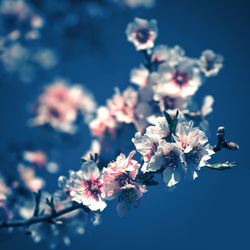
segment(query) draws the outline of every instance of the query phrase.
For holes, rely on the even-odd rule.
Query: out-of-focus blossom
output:
[[[44,20],[37,12],[37,11],[28,4],[27,1],[21,0],[2,0],[0,4],[0,10],[1,18],[6,19],[6,23],[10,19],[13,24],[14,20],[12,19],[16,19],[17,27],[22,28],[20,29],[28,32],[23,36],[29,39],[29,35],[27,35],[31,32],[37,33],[44,25]],[[9,22],[8,28],[16,28],[14,27],[10,27],[11,22]],[[8,30],[9,33],[13,30]]]
[[[159,66],[159,79],[155,86],[153,86],[154,91],[155,95],[154,96],[155,100],[159,100],[163,97],[167,96],[174,97],[178,97],[185,98],[193,95],[198,89],[202,82],[202,78],[201,77],[199,68],[194,64],[194,61],[188,59],[181,61],[176,67],[172,67],[166,63]]]
[[[4,179],[1,175],[0,178],[0,205],[1,207],[4,206],[6,200],[9,193],[10,193],[10,189],[6,186]]]
[[[213,110],[213,106],[214,100],[213,96],[209,95],[205,97],[203,103],[201,110],[201,114],[204,118],[205,117],[210,114]]]
[[[139,67],[141,68],[136,68],[131,71],[130,76],[130,81],[135,84],[141,87],[141,88],[145,87],[147,83],[147,79],[149,75],[149,71],[143,66]]]
[[[66,177],[61,176],[58,181],[59,181],[59,185],[64,191],[68,191],[71,197],[72,201],[74,201],[82,204],[88,206],[91,210],[95,211],[99,210],[101,211],[107,206],[104,200],[105,196],[103,181],[101,174],[95,162],[94,161],[90,161],[84,163],[79,171],[75,172],[76,171],[70,171],[68,180]]]
[[[47,70],[52,68],[56,66],[57,62],[57,59],[55,54],[52,50],[48,49],[40,49],[32,55],[32,60],[44,69]]]
[[[101,219],[101,215],[98,213],[94,213],[91,219],[93,225],[95,226],[100,225],[102,220]]]
[[[5,219],[10,219],[12,215],[8,208],[7,202],[8,198],[11,194],[12,193],[11,190],[6,184],[4,180],[3,176],[0,175],[0,219],[4,218]]]
[[[82,86],[78,85],[68,86],[63,80],[59,80],[53,84],[46,87],[44,92],[39,98],[36,105],[35,110],[35,117],[32,121],[32,125],[37,126],[41,125],[48,124],[55,129],[61,131],[70,133],[74,133],[77,129],[74,123],[76,120],[79,112],[84,116],[87,121],[89,120],[95,110],[96,106],[92,95],[86,90]]]
[[[23,46],[22,44],[18,42],[12,41],[6,45],[8,41],[2,41],[2,48],[0,48],[2,52],[0,56],[0,60],[3,65],[4,69],[9,73],[16,74],[18,78],[24,82],[28,83],[33,81],[36,77],[40,70],[47,70],[53,68],[57,63],[57,59],[53,51],[49,49],[35,49],[31,50],[27,47]],[[10,35],[14,35],[8,38],[12,39],[15,34],[13,31]],[[0,45],[1,43],[1,37],[0,39]]]
[[[153,49],[151,57],[152,62],[156,63],[167,62],[169,66],[173,67],[177,65],[179,62],[183,60],[185,55],[185,51],[182,48],[177,45],[172,48],[169,47],[164,45],[158,45]]]
[[[122,190],[121,194],[119,198],[119,202],[117,206],[117,211],[120,216],[123,216],[127,214],[130,209],[131,206],[135,207],[135,208],[139,206],[139,201],[140,199],[146,191],[147,191],[145,186],[135,182],[133,184],[127,185],[126,186],[122,188]]]
[[[28,167],[23,164],[19,164],[18,166],[18,170],[20,177],[20,178],[25,186],[27,188],[32,192],[36,192],[44,187],[45,183],[45,181],[41,178],[36,176],[35,173],[34,169],[32,167]]]
[[[45,166],[47,163],[47,157],[45,153],[41,151],[25,151],[23,154],[23,156],[24,160],[25,160],[36,166],[41,167]]]
[[[151,116],[153,112],[153,108],[151,104],[150,106],[150,103],[141,101],[141,102],[138,103],[135,110],[135,125],[137,130],[141,132],[145,130],[145,129],[149,124],[148,117],[150,117]]]
[[[46,165],[46,169],[49,173],[54,174],[58,172],[59,170],[59,165],[55,162],[50,162]]]
[[[138,100],[138,93],[132,88],[128,88],[121,94],[118,88],[115,89],[115,94],[112,98],[107,101],[107,107],[103,106],[99,107],[97,111],[97,118],[90,122],[90,127],[91,131],[94,136],[103,137],[108,133],[110,135],[114,137],[116,133],[116,131],[123,122],[129,124],[135,122],[135,110]]]
[[[133,9],[141,7],[147,8],[151,8],[154,7],[156,0],[108,0],[109,2],[113,2],[115,3],[123,6],[126,7]]]
[[[216,76],[222,67],[223,65],[223,57],[220,55],[216,54],[211,50],[204,50],[202,54],[199,62],[201,70],[205,75],[207,77]]]
[[[115,91],[116,92],[112,99],[108,100],[108,107],[113,116],[115,117],[118,122],[131,123],[135,120],[134,116],[135,108],[137,103],[138,93],[132,88],[128,88],[124,91],[122,95],[121,94],[118,88],[116,88]]]
[[[127,39],[134,44],[137,50],[144,50],[152,48],[154,46],[154,42],[158,34],[157,22],[153,19],[149,21],[140,18],[136,18],[135,17],[134,22],[128,24],[126,31]]]
[[[206,137],[205,133],[198,128],[193,126],[193,121],[189,121],[191,122],[186,122],[178,123],[176,130],[176,135],[173,135],[175,139],[177,147],[184,153],[186,166],[188,175],[195,179],[197,176],[197,170],[199,170],[207,164],[207,160],[209,160],[214,153],[211,146],[207,143],[208,141],[207,137]]]
[[[98,108],[97,113],[97,118],[90,122],[90,126],[89,124],[92,134],[92,135],[100,137],[104,135],[107,132],[111,134],[112,135],[114,135],[116,127],[117,127],[117,123],[113,117],[112,113],[111,112],[107,107],[103,106],[102,106]]]

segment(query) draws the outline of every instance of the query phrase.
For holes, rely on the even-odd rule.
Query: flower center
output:
[[[120,187],[123,187],[131,183],[131,179],[128,174],[124,173],[125,174],[119,175],[116,179],[116,181],[119,183]]]
[[[179,70],[177,70],[174,74],[173,72],[173,76],[172,80],[176,83],[175,84],[181,87],[186,86],[188,82],[191,78],[188,74],[187,72]]]
[[[150,30],[145,28],[140,28],[136,33],[136,39],[141,43],[145,43],[149,40]]]
[[[92,181],[87,181],[87,187],[88,185],[87,189],[89,190],[90,195],[94,197],[96,199],[98,199],[98,195],[101,194],[101,190],[100,190],[102,186],[101,182],[100,184],[99,181],[94,180]]]
[[[213,59],[207,58],[206,59],[206,70],[209,71],[213,69],[214,67],[214,65],[215,61]]]
[[[137,194],[136,189],[132,188],[128,188],[128,189],[123,190],[122,194],[121,199],[127,202],[127,203],[131,203],[137,199]]]

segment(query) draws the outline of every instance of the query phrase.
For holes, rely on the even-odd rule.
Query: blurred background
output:
[[[10,10],[4,5],[7,0],[0,0],[0,37],[4,36],[17,28],[21,31],[17,40],[6,41],[9,48],[5,50],[2,39],[0,45],[1,52],[0,67],[0,136],[1,158],[0,168],[8,167],[4,164],[12,146],[21,147],[43,141],[43,146],[54,142],[43,139],[36,129],[27,127],[27,122],[30,118],[30,105],[35,101],[45,85],[49,84],[57,77],[63,77],[74,83],[82,84],[92,91],[98,104],[102,105],[113,95],[116,85],[123,91],[129,84],[129,71],[142,62],[143,58],[126,39],[125,32],[126,26],[135,16],[147,19],[157,18],[159,33],[156,44],[179,45],[185,49],[187,56],[198,58],[203,50],[210,49],[224,56],[224,67],[218,76],[208,80],[194,97],[199,103],[205,95],[210,94],[215,98],[214,112],[210,118],[209,138],[212,145],[216,142],[217,126],[225,126],[227,135],[241,146],[238,152],[221,151],[214,158],[214,162],[237,161],[239,166],[229,171],[218,172],[208,169],[202,170],[197,180],[192,183],[183,182],[174,192],[167,192],[162,185],[151,187],[141,201],[140,207],[131,211],[128,216],[121,218],[115,212],[116,201],[110,202],[110,206],[104,210],[102,224],[93,228],[89,228],[83,237],[73,239],[70,249],[167,249],[171,250],[226,249],[250,249],[249,235],[250,213],[250,173],[248,145],[249,135],[249,120],[250,108],[249,101],[250,35],[250,2],[245,0],[232,1],[228,0],[166,0],[144,1],[148,4],[137,5],[136,1],[102,0],[98,1],[64,0],[34,0],[26,1],[26,7],[17,4]],[[77,142],[57,145],[60,152],[58,159],[62,174],[67,174],[69,169],[77,170],[80,165],[79,159],[90,146],[90,134],[86,125],[81,125],[80,138],[76,138]],[[41,244],[37,245],[21,232],[0,236],[0,250],[20,248],[31,249],[43,249],[47,246]],[[56,189],[56,176],[50,176],[48,180],[50,192]],[[32,26],[28,20],[31,16],[34,20]]]

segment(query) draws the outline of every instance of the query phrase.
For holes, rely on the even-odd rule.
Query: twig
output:
[[[224,127],[220,127],[218,128],[217,137],[218,141],[216,146],[213,147],[214,152],[218,152],[219,151],[223,148],[225,148],[231,150],[237,150],[239,149],[239,145],[234,142],[228,142],[228,141],[224,139],[225,132],[225,128]]]
[[[41,197],[41,190],[40,190],[36,193],[34,193],[35,197],[35,208],[33,216],[36,217],[39,215],[39,208]]]
[[[35,216],[27,220],[17,220],[5,221],[1,223],[0,224],[0,228],[15,227],[26,227],[32,224],[38,223],[41,222],[51,222],[53,219],[61,216],[68,213],[81,208],[82,209],[88,213],[90,212],[90,209],[87,207],[81,204],[73,204],[72,206],[67,208],[56,211],[50,215],[44,215],[35,217]]]
[[[151,57],[147,51],[148,50],[142,50],[142,52],[146,60],[147,61],[146,66],[151,73],[153,70],[152,66]]]

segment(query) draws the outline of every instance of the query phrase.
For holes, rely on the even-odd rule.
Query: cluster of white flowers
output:
[[[127,214],[131,207],[137,207],[140,200],[147,191],[147,186],[155,185],[154,174],[161,174],[163,181],[168,189],[172,189],[183,179],[196,180],[200,168],[208,166],[208,161],[216,150],[212,148],[203,129],[207,123],[206,118],[212,111],[212,107],[214,100],[212,96],[206,96],[200,110],[191,110],[192,98],[204,81],[204,77],[208,77],[216,75],[222,67],[222,57],[209,50],[204,51],[199,59],[186,57],[184,50],[177,46],[170,48],[164,45],[154,46],[158,31],[155,20],[148,21],[136,17],[133,23],[128,24],[126,31],[128,41],[132,42],[137,50],[142,52],[145,57],[145,63],[132,70],[130,76],[130,81],[138,86],[138,90],[128,87],[122,93],[117,87],[113,97],[107,101],[106,106],[101,106],[96,110],[96,104],[91,94],[80,85],[70,85],[64,80],[57,80],[51,85],[47,86],[34,107],[35,117],[30,124],[37,126],[48,124],[55,130],[73,134],[76,130],[75,122],[79,114],[83,115],[92,133],[96,137],[92,142],[90,150],[82,158],[82,165],[79,171],[69,170],[69,177],[61,176],[58,179],[59,190],[52,194],[38,192],[45,186],[45,181],[37,175],[37,170],[45,166],[49,172],[54,173],[59,169],[55,162],[48,162],[47,156],[44,152],[27,150],[22,153],[22,160],[18,165],[19,180],[11,180],[7,184],[0,176],[0,208],[4,210],[6,218],[17,217],[28,221],[24,225],[32,224],[27,228],[35,242],[39,242],[45,239],[53,249],[61,241],[66,245],[70,244],[70,234],[83,234],[88,220],[94,225],[100,224],[100,214],[107,206],[109,200],[118,198],[117,211],[120,216]],[[217,147],[221,148],[226,142],[222,135],[218,141]],[[229,143],[226,148],[237,149],[238,145],[234,143]],[[142,164],[131,158],[142,155]],[[31,192],[37,192],[35,201],[30,197]],[[39,218],[43,218],[37,221],[33,218]],[[13,207],[8,207],[9,202]]]
[[[181,112],[180,118],[184,121],[190,119],[194,119],[197,124],[194,124],[205,130],[208,123],[205,118],[212,112],[213,96],[205,96],[204,103],[200,110],[194,110],[190,111],[190,107],[193,106],[192,98],[203,83],[205,78],[217,74],[222,66],[222,57],[209,50],[204,51],[200,59],[192,58],[186,56],[184,50],[178,46],[171,48],[165,45],[159,45],[155,46],[155,40],[158,34],[157,24],[155,20],[148,21],[144,19],[135,18],[134,22],[128,24],[126,31],[127,40],[134,44],[136,50],[142,51],[145,56],[146,62],[138,67],[131,70],[130,77],[130,81],[134,84],[138,86],[138,90],[129,87],[122,93],[117,89],[115,89],[115,96],[107,101],[107,105],[99,107],[97,113],[97,117],[90,124],[91,134],[99,138],[96,144],[99,142],[98,150],[89,150],[93,153],[101,154],[105,147],[113,148],[115,152],[124,152],[123,143],[114,143],[123,140],[122,134],[127,134],[127,129],[133,127],[135,131],[145,132],[145,129],[150,125],[155,123],[156,118],[160,116],[164,110],[171,114],[175,114],[177,109]]]
[[[194,180],[197,176],[197,172],[200,168],[205,166],[207,162],[211,157],[214,152],[209,144],[207,144],[208,140],[204,132],[198,128],[193,126],[193,122],[181,122],[177,124],[175,131],[171,131],[168,123],[165,117],[158,117],[156,120],[154,125],[147,127],[145,135],[143,135],[139,132],[135,133],[135,138],[132,139],[138,152],[142,154],[144,162],[142,168],[142,172],[154,172],[159,171],[163,173],[163,179],[167,186],[167,187],[171,187],[179,183],[182,177],[187,176],[191,176]]]
[[[136,182],[136,179],[140,165],[137,161],[131,159],[135,153],[135,150],[128,155],[127,159],[123,153],[117,157],[116,161],[108,163],[108,166],[100,170],[95,161],[84,162],[80,170],[78,171],[69,171],[69,178],[62,176],[58,179],[59,187],[62,189],[71,197],[72,201],[83,204],[93,211],[102,210],[107,206],[105,200],[109,200],[118,196],[122,197],[117,207],[118,212],[121,216],[129,210],[131,204],[135,206],[146,190],[146,186]]]

